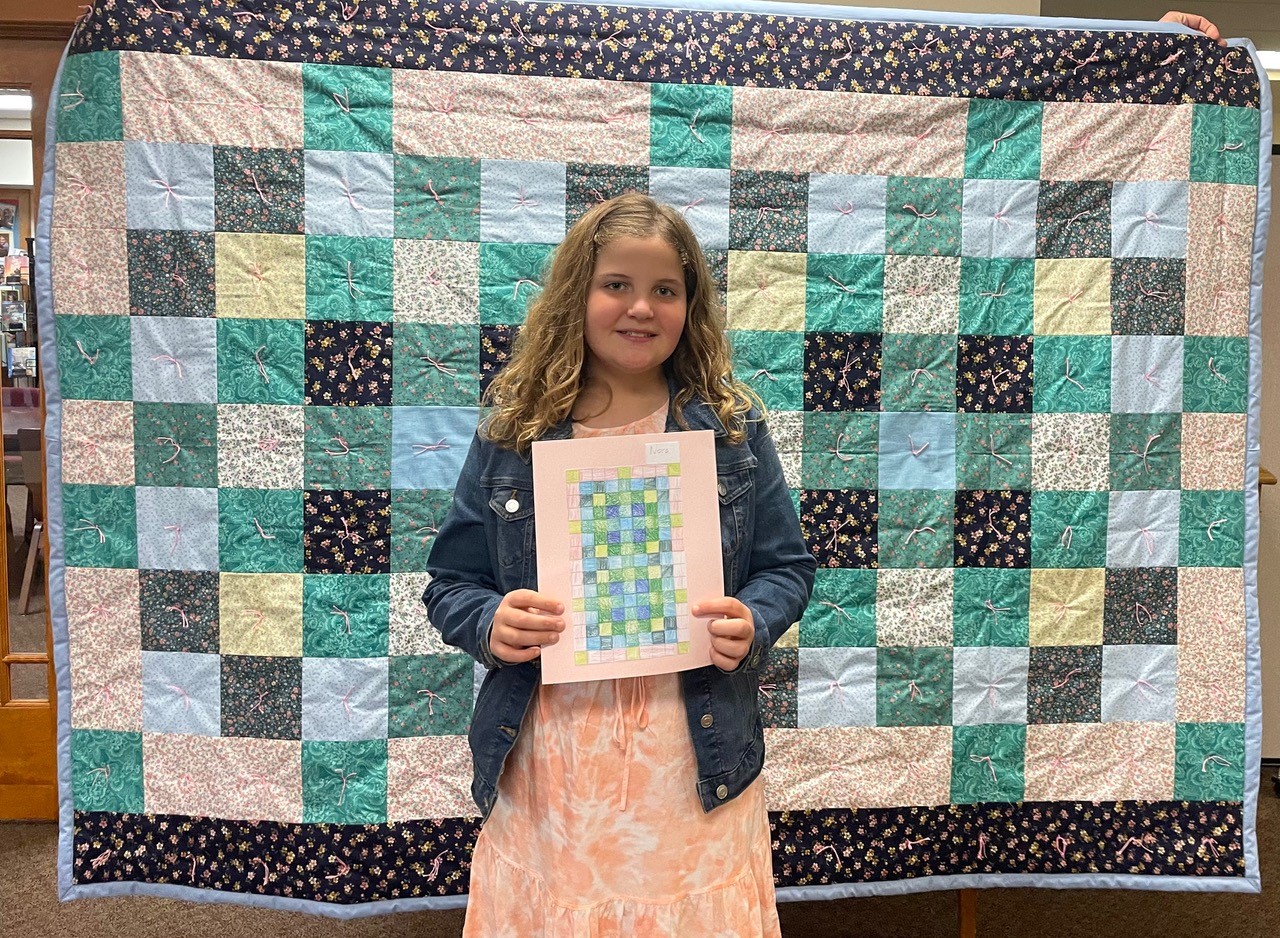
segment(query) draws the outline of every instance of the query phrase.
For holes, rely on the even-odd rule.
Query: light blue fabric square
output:
[[[145,732],[219,736],[221,730],[220,707],[220,655],[214,654],[142,651],[142,690],[143,702],[142,725]]]
[[[388,680],[388,658],[312,658],[302,659],[302,736],[304,740],[347,741],[381,739],[387,736]]]
[[[962,255],[976,257],[1034,257],[1036,252],[1036,219],[1039,189],[1038,181],[982,179],[965,179],[964,184],[962,220]]]
[[[823,647],[798,649],[797,726],[802,727],[845,726],[874,726],[876,722],[876,648]]]
[[[361,236],[391,238],[394,233],[394,195],[392,154],[385,153],[326,151],[305,151],[305,225],[307,234]]]
[[[217,403],[217,371],[216,320],[211,318],[139,316],[131,318],[133,396],[136,401],[186,403]]]
[[[1110,645],[1103,647],[1101,695],[1101,722],[1176,722],[1177,645]]]
[[[213,147],[206,145],[126,141],[124,145],[125,175],[127,190],[127,224],[130,229],[209,231],[214,229]]]
[[[392,489],[430,489],[453,491],[479,422],[479,409],[472,407],[430,407],[405,406],[393,408],[392,441]]]
[[[816,174],[809,175],[808,228],[808,250],[812,253],[853,254],[885,254],[885,216],[887,176]]]
[[[1113,184],[1112,209],[1112,255],[1116,257],[1152,257],[1185,258],[1187,245],[1188,185],[1187,181],[1158,181],[1128,182],[1118,181]]]
[[[1108,510],[1107,567],[1175,567],[1179,564],[1180,492],[1160,491],[1111,491]]]
[[[1029,662],[1029,647],[964,646],[955,648],[953,662],[953,720],[956,725],[1003,724],[1026,724],[1027,679]]]
[[[213,488],[153,487],[139,486],[136,490],[136,506],[138,565],[140,569],[201,570],[219,570],[218,525],[218,490]]]
[[[729,248],[729,221],[730,173],[728,169],[651,166],[650,171],[650,194],[655,200],[669,204],[681,211],[693,230],[704,250],[723,250]]]
[[[927,412],[881,413],[879,425],[879,487],[883,489],[955,489],[955,414]]]
[[[522,243],[560,243],[565,233],[566,171],[564,163],[497,160],[481,160],[481,237],[482,241]]]
[[[1117,335],[1112,338],[1111,374],[1112,378],[1111,403],[1113,413],[1150,413],[1177,412],[1182,410],[1183,371],[1183,337],[1156,335]]]

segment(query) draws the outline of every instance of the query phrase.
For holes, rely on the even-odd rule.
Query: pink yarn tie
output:
[[[345,611],[335,605],[331,605],[331,614],[339,616],[344,620],[345,626],[345,633],[350,636],[351,632],[350,615]]]
[[[418,691],[418,695],[426,695],[428,703],[429,716],[434,716],[433,704],[434,700],[440,700],[442,705],[447,703],[447,699],[429,689],[423,689]]]
[[[838,848],[828,843],[818,845],[814,849],[814,854],[815,858],[826,852],[830,852],[833,855],[837,869],[842,869],[842,864]]]
[[[997,777],[992,758],[989,756],[984,756],[970,755],[970,761],[976,763],[986,763],[992,777],[993,783],[997,783]]]

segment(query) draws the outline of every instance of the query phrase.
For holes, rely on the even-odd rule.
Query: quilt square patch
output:
[[[302,660],[296,657],[224,654],[220,661],[223,736],[291,740],[301,739],[302,689]]]
[[[961,567],[954,570],[953,634],[955,646],[1024,646],[1028,644],[1028,623],[1030,596],[1030,571],[1021,569]]]
[[[1032,259],[971,257],[962,258],[959,301],[959,331],[968,334],[1021,335],[1033,332],[1036,263]]]
[[[1030,648],[1027,694],[1027,720],[1028,724],[1098,723],[1101,716],[1102,647],[1042,647]]]
[[[480,239],[481,181],[481,164],[479,160],[460,157],[425,157],[398,153],[394,155],[393,170],[394,233],[396,238],[474,242]]]
[[[213,149],[214,220],[217,231],[295,234],[305,233],[304,219],[306,196],[304,154],[300,150],[217,146]]]
[[[799,643],[801,647],[873,647],[876,643],[876,620],[877,572],[873,570],[846,570],[819,568],[816,572],[813,598],[807,607],[800,622]]]
[[[806,647],[798,651],[798,727],[850,726],[876,726],[876,697],[873,690],[875,686],[877,653],[876,648]]]

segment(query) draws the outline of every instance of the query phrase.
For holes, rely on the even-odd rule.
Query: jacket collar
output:
[[[688,430],[713,430],[717,440],[725,436],[727,432],[718,416],[701,398],[695,395],[685,407],[683,413]],[[668,371],[666,375],[669,394],[669,407],[665,428],[665,432],[677,432],[684,430],[676,421],[674,413],[670,408],[677,392],[676,381]],[[572,417],[567,417],[558,424],[548,430],[542,439],[547,440],[569,439],[572,435]],[[531,462],[531,450],[520,455],[525,462]]]

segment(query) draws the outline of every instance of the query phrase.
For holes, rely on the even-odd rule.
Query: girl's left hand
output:
[[[1204,33],[1208,37],[1217,41],[1219,45],[1223,46],[1227,45],[1226,40],[1222,38],[1218,29],[1214,24],[1203,16],[1175,11],[1169,11],[1161,18],[1160,22],[1175,22]]]
[[[749,652],[755,633],[753,616],[748,607],[736,598],[725,596],[697,603],[690,610],[695,617],[718,614],[722,617],[711,620],[708,624],[711,640],[711,662],[725,672],[733,671]]]

